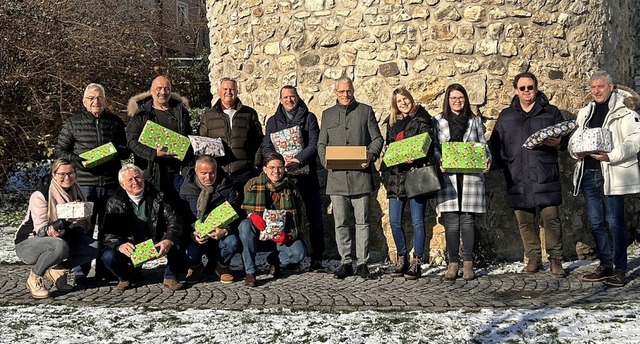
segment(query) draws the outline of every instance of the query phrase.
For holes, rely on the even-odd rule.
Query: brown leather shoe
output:
[[[553,259],[551,260],[550,261],[550,270],[551,274],[555,277],[559,277],[563,278],[566,277],[566,273],[562,266],[561,260]]]
[[[473,280],[475,277],[475,273],[473,269],[473,261],[463,261],[463,279],[469,281],[469,280]]]
[[[228,267],[223,266],[219,263],[216,264],[215,272],[217,276],[219,276],[221,284],[222,283],[232,283],[234,279],[233,275],[229,271]]]
[[[247,273],[244,282],[245,286],[254,287],[256,286],[256,282],[255,275],[254,273]]]
[[[524,269],[523,267],[522,273],[527,274],[533,274],[538,272],[539,271],[543,270],[543,267],[541,261],[533,259],[529,259],[527,264]]]
[[[613,268],[605,268],[601,266],[597,266],[599,267],[593,273],[587,274],[582,277],[582,280],[588,282],[594,282],[606,280],[611,277],[614,277],[615,275]]]
[[[115,288],[115,289],[119,291],[123,291],[130,288],[130,282],[128,281],[119,281]]]
[[[163,281],[163,285],[167,286],[170,290],[175,291],[176,291],[182,288],[183,286],[183,284],[179,282],[175,279],[169,279],[165,278]]]
[[[625,285],[626,281],[626,273],[622,272],[616,272],[615,275],[604,280],[604,284],[615,287],[621,287]]]
[[[444,276],[444,279],[450,281],[454,281],[458,276],[459,263],[450,263],[449,262],[447,271]]]

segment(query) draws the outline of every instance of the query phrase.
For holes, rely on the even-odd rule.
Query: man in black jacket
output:
[[[538,212],[545,231],[545,244],[551,267],[550,272],[557,277],[566,277],[562,265],[562,234],[558,206],[562,203],[562,199],[558,160],[558,149],[566,150],[568,138],[549,138],[541,146],[529,149],[522,146],[529,136],[539,130],[558,123],[564,120],[558,108],[550,104],[545,94],[539,91],[537,79],[532,73],[525,72],[516,75],[513,84],[516,93],[510,106],[502,111],[491,134],[490,145],[494,162],[503,169],[507,185],[507,203],[514,210],[528,263],[522,273],[535,273],[543,269],[541,243],[534,219]]]
[[[180,195],[182,199],[188,202],[192,217],[187,218],[188,223],[193,223],[197,220],[204,221],[213,209],[228,201],[237,213],[243,214],[239,196],[233,185],[223,178],[223,172],[218,167],[215,158],[207,155],[202,155],[196,160],[195,167],[190,167],[185,174],[185,180],[180,190]],[[203,254],[208,254],[210,259],[208,265],[215,265],[215,271],[222,283],[233,283],[233,277],[228,268],[234,255],[240,252],[240,241],[238,237],[238,224],[244,216],[240,216],[240,218],[232,223],[226,228],[216,228],[206,237],[202,238],[193,231],[185,231],[183,239],[187,262],[190,266],[186,278],[187,282],[195,282],[199,281],[201,271],[203,270],[202,259]],[[213,262],[213,258],[217,258],[217,263]]]
[[[107,200],[115,191],[118,185],[117,180],[117,175],[121,165],[120,161],[129,158],[130,150],[126,147],[125,126],[121,118],[113,114],[106,108],[107,102],[103,85],[92,83],[87,86],[84,92],[83,103],[85,110],[69,118],[64,122],[55,147],[55,154],[57,158],[64,158],[73,162],[77,173],[77,181],[88,201],[95,203],[91,220],[92,224],[101,227],[104,219],[104,211]],[[85,168],[80,154],[110,142],[115,146],[118,152],[116,158],[91,168]],[[104,266],[98,261],[96,265],[96,278],[104,277]],[[82,268],[85,275],[90,271],[90,264]],[[93,235],[94,227],[85,229],[88,235]],[[98,240],[102,241],[103,233],[98,232]]]
[[[323,270],[322,257],[325,249],[324,234],[324,228],[322,214],[322,208],[316,162],[318,137],[320,130],[316,115],[309,111],[305,103],[299,96],[295,87],[287,85],[280,89],[280,103],[274,115],[267,120],[266,131],[262,147],[264,157],[277,151],[271,139],[271,134],[288,128],[299,127],[302,136],[304,149],[292,156],[283,153],[289,177],[299,189],[306,209],[306,213],[310,228],[310,241],[312,248],[310,269],[318,271]],[[300,173],[294,172],[308,166],[308,172]]]
[[[132,97],[129,101],[128,112],[131,117],[126,129],[126,136],[128,147],[134,152],[134,164],[144,170],[144,176],[154,187],[173,199],[179,199],[179,189],[183,180],[180,171],[193,160],[193,154],[191,148],[182,162],[175,158],[175,154],[166,152],[162,147],[155,149],[138,142],[141,133],[147,121],[151,121],[184,136],[192,135],[187,100],[176,93],[172,93],[170,80],[163,76],[158,76],[153,81],[149,91]]]
[[[242,195],[244,186],[249,179],[260,173],[262,165],[262,151],[260,147],[263,139],[262,128],[257,112],[252,108],[243,104],[237,97],[237,81],[224,77],[220,82],[218,90],[219,99],[214,106],[203,114],[199,127],[199,135],[215,138],[221,138],[225,147],[225,156],[218,159],[219,164],[229,178],[240,195]]]
[[[103,230],[105,234],[104,243],[105,249],[102,254],[102,259],[105,265],[120,281],[115,289],[122,290],[130,288],[130,282],[136,272],[130,257],[137,244],[152,238],[158,251],[158,257],[167,256],[167,265],[165,269],[163,284],[173,291],[180,289],[182,285],[178,280],[178,274],[183,267],[177,244],[182,232],[182,220],[161,192],[157,191],[152,185],[145,183],[142,169],[132,164],[125,164],[117,175],[121,186],[107,202],[106,212]]]

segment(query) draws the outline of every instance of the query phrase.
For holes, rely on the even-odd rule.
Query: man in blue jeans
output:
[[[608,152],[594,152],[588,153],[574,152],[574,135],[570,141],[569,151],[574,158],[578,159],[574,173],[574,195],[583,192],[590,225],[598,253],[600,264],[595,272],[584,275],[582,280],[591,282],[600,281],[612,286],[622,286],[626,283],[628,231],[624,217],[624,195],[640,193],[640,170],[638,166],[637,154],[640,150],[640,116],[634,110],[640,99],[637,94],[614,88],[611,76],[603,71],[597,71],[590,77],[590,91],[593,101],[579,111],[577,118],[579,130],[589,128],[601,128],[610,130],[612,137],[612,150]],[[633,110],[626,104],[633,105]]]

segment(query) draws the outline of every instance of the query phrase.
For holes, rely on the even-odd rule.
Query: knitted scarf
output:
[[[197,201],[197,205],[196,207],[198,220],[204,221],[206,213],[205,214],[209,199],[214,190],[213,184],[212,186],[204,186],[200,181],[197,176],[194,176],[195,182],[200,188],[200,192]]]
[[[75,183],[67,190],[61,187],[53,177],[52,179],[48,194],[48,214],[50,223],[58,219],[55,205],[78,201],[86,202],[86,198],[77,183]],[[72,225],[77,225],[81,226],[86,230],[92,229],[91,219],[88,217],[74,222]]]
[[[259,176],[250,180],[245,190],[242,208],[250,212],[262,213],[266,209],[286,210],[296,220],[298,211],[296,201],[293,191],[294,186],[289,181],[286,177],[276,183],[271,181],[263,171]],[[297,229],[297,222],[295,226]]]

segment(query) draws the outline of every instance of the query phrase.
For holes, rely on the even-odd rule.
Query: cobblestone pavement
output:
[[[486,275],[469,282],[459,279],[454,282],[444,281],[440,275],[427,275],[415,281],[406,281],[402,278],[394,278],[378,274],[368,281],[358,277],[349,277],[344,280],[334,279],[331,273],[306,272],[286,274],[281,279],[273,279],[267,274],[258,275],[258,286],[254,288],[244,286],[242,273],[238,272],[234,284],[223,284],[212,277],[196,284],[188,285],[182,290],[172,292],[162,285],[162,268],[143,270],[143,280],[130,289],[123,292],[115,291],[115,282],[90,282],[85,286],[76,286],[75,290],[65,294],[54,291],[53,297],[45,300],[33,300],[24,286],[30,267],[19,264],[0,264],[0,304],[39,304],[43,303],[82,306],[139,306],[168,307],[177,309],[196,308],[209,308],[235,310],[250,308],[279,308],[344,311],[365,310],[409,310],[440,311],[456,309],[501,308],[530,308],[606,305],[612,303],[637,302],[640,298],[640,257],[630,261],[629,282],[622,288],[609,287],[601,283],[582,282],[580,276],[594,269],[594,265],[576,268],[567,278],[555,278],[547,271],[532,275],[516,274]]]

